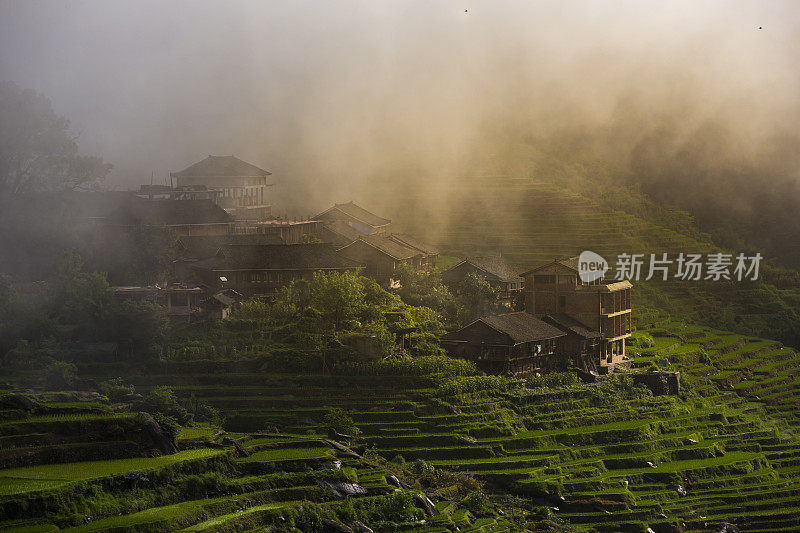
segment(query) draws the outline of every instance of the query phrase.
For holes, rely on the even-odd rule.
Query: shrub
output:
[[[185,424],[191,421],[192,417],[190,413],[181,405],[171,388],[164,386],[160,386],[155,388],[146,395],[143,400],[142,410],[149,412],[154,415],[158,413],[171,417],[181,424]]]
[[[565,387],[577,384],[580,381],[576,373],[571,372],[562,372],[558,373],[553,373],[540,376],[532,376],[527,381],[528,388],[547,387],[553,388],[558,387]]]
[[[309,502],[304,504],[299,508],[297,517],[295,519],[295,525],[300,531],[307,532],[317,532],[322,530],[323,526],[322,520],[324,517],[323,509],[319,505]]]
[[[126,384],[120,376],[104,382],[99,385],[99,392],[113,401],[121,401],[127,396],[135,392],[134,386],[130,384]]]
[[[631,345],[640,348],[651,348],[655,346],[655,341],[652,335],[648,333],[644,332],[638,332],[630,339]]]
[[[77,378],[77,368],[74,364],[62,361],[53,361],[45,370],[45,383],[47,388],[51,390],[60,390],[72,388]]]
[[[323,422],[328,429],[339,433],[351,435],[357,435],[359,431],[352,418],[348,415],[346,411],[340,408],[333,408],[328,410],[328,411],[324,417]]]
[[[422,459],[417,459],[408,466],[408,470],[413,473],[421,476],[434,474],[436,470],[434,466],[427,462]]]
[[[466,496],[459,504],[474,514],[479,515],[487,513],[489,510],[489,499],[485,494],[479,491],[475,491]]]
[[[180,429],[180,426],[176,420],[172,417],[157,412],[153,414],[153,418],[159,426],[164,434],[171,442],[175,442]]]

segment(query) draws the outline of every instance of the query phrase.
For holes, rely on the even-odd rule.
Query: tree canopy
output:
[[[83,156],[78,153],[77,136],[71,132],[69,120],[55,113],[49,100],[44,96],[30,89],[24,89],[12,82],[0,82],[0,192],[15,194],[19,193],[90,188],[106,177],[112,166],[99,157]]]

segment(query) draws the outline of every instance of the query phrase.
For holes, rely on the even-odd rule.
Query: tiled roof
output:
[[[578,272],[579,268],[578,261],[579,263],[579,256],[573,257],[561,260],[556,260],[539,266],[522,273],[521,275],[525,276],[556,264],[563,266],[573,271]]]
[[[364,234],[353,227],[343,220],[333,220],[329,221],[326,221],[323,226],[326,229],[351,241],[351,242],[356,240]]]
[[[481,257],[471,257],[464,260],[466,262],[474,266],[480,270],[497,277],[500,281],[518,283],[523,281],[519,273],[519,269],[507,261],[501,256],[483,256]],[[456,268],[458,265],[451,268]]]
[[[374,248],[399,261],[411,258],[423,254],[420,250],[407,246],[384,235],[378,234],[372,235],[361,235],[358,240],[340,249],[346,253],[346,249],[357,244],[359,240]]]
[[[496,316],[484,317],[479,319],[491,327],[508,335],[517,343],[527,342],[552,338],[564,336],[564,334],[561,330],[541,320],[526,312],[516,312]]]
[[[213,257],[221,247],[227,244],[258,244],[262,245],[267,244],[285,244],[279,236],[272,234],[230,234],[232,235],[186,236],[179,237],[179,247],[183,257],[191,259],[202,259]]]
[[[600,333],[583,324],[567,314],[561,313],[550,315],[543,317],[543,320],[552,324],[564,331],[574,334],[586,339],[597,338],[601,337]]]
[[[206,270],[314,270],[335,269],[340,270],[360,268],[360,264],[344,257],[335,251],[332,245],[321,243],[313,244],[269,245],[225,245],[220,248],[219,252],[215,257],[195,262],[188,266],[193,269]]]
[[[515,344],[537,341],[565,336],[561,330],[525,312],[516,312],[500,315],[483,317],[457,331],[444,335],[441,339],[453,341],[476,340],[468,332],[476,322],[481,322],[496,331],[507,336]]]
[[[129,196],[128,201],[123,204],[118,211],[109,217],[111,223],[130,225],[139,224],[162,224],[169,225],[229,223],[233,220],[224,210],[209,199],[192,200],[179,200],[161,199],[151,200]]]
[[[172,173],[171,176],[178,177],[264,177],[272,173],[239,159],[233,156],[209,156],[205,159],[192,165],[181,171]]]
[[[399,243],[409,247],[414,248],[428,255],[437,255],[441,252],[434,247],[415,238],[405,234],[392,233],[389,238]]]
[[[359,206],[352,202],[336,204],[329,209],[313,217],[334,220],[336,216],[335,211],[339,211],[344,215],[373,227],[380,227],[388,225],[391,221],[374,214]]]

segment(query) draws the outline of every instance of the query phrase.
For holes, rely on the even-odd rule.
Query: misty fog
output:
[[[382,205],[387,188],[446,186],[465,174],[535,176],[542,157],[599,159],[619,172],[619,179],[637,183],[660,200],[678,203],[698,213],[722,190],[727,196],[715,212],[753,213],[755,201],[770,203],[781,197],[784,218],[792,217],[798,201],[798,52],[800,22],[793,2],[491,2],[487,1],[197,2],[0,1],[0,76],[50,97],[55,111],[71,120],[83,153],[101,156],[114,165],[105,187],[130,189],[155,177],[156,182],[208,155],[235,155],[273,172],[276,215],[307,216],[331,203],[353,199]],[[687,199],[676,182],[692,183],[700,192]],[[759,201],[751,199],[754,180],[768,191]]]

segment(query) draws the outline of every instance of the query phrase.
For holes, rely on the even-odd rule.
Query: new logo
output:
[[[607,261],[603,257],[596,253],[587,250],[581,253],[578,260],[578,269],[580,279],[585,283],[590,283],[603,277],[609,268]]]

